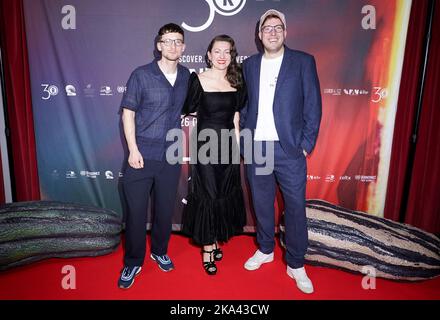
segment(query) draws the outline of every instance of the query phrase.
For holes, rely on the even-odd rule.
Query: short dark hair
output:
[[[177,33],[181,34],[184,39],[184,32],[182,28],[178,25],[173,23],[169,23],[164,25],[159,29],[158,34],[158,38],[162,37],[164,34],[171,33]]]

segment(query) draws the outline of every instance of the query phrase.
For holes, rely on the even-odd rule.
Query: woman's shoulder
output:
[[[210,79],[210,70],[206,70],[201,72],[197,75],[199,80],[202,81],[206,81]]]
[[[198,80],[198,74],[196,72],[192,72],[190,75],[190,80],[195,81],[193,80]]]
[[[209,88],[211,81],[212,83],[212,78],[210,70],[206,70],[201,72],[198,74],[198,80],[202,88],[208,87]]]
[[[197,73],[196,72],[192,72],[190,75],[189,80],[190,86],[193,87],[193,86],[200,87],[201,85],[199,77]]]

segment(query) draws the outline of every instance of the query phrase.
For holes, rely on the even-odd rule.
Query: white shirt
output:
[[[175,80],[176,82],[177,74],[177,69],[175,73],[169,73],[171,74],[165,73],[164,74],[165,76],[172,86],[174,86]]]
[[[259,141],[278,141],[279,139],[274,121],[273,106],[276,84],[282,61],[283,55],[273,59],[267,59],[263,56],[261,61],[260,78],[259,95],[258,114],[254,140]]]

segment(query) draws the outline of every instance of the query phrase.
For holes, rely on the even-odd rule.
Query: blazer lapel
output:
[[[285,46],[285,48],[282,62],[277,80],[276,84],[275,95],[275,99],[278,95],[278,92],[280,87],[282,83],[285,79],[288,74],[289,68],[290,70],[290,65],[291,61],[290,56],[291,53],[289,49]]]
[[[255,101],[258,101],[259,96],[260,78],[261,66],[261,62],[263,54],[261,53],[260,53],[255,61],[255,64],[257,64],[253,66],[253,70],[255,70],[255,74],[254,77],[252,77],[255,90],[254,91],[254,95]]]
[[[182,84],[183,76],[183,68],[179,63],[177,66],[177,75],[174,87],[177,87],[181,82]]]

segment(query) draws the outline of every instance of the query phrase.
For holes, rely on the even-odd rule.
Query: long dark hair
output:
[[[237,89],[241,89],[243,85],[243,78],[242,74],[241,67],[237,62],[236,57],[237,59],[237,52],[234,40],[230,36],[223,34],[224,35],[219,35],[213,38],[210,43],[207,49],[205,56],[205,60],[208,67],[211,68],[212,64],[208,56],[208,52],[211,52],[214,44],[219,41],[225,42],[229,43],[231,47],[230,51],[231,57],[231,61],[227,69],[226,77],[228,81],[232,87]]]

